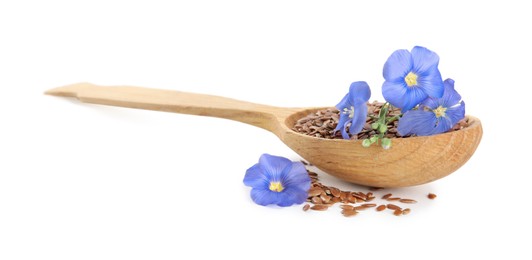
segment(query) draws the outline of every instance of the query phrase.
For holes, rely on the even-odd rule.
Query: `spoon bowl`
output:
[[[327,173],[349,182],[374,187],[402,187],[423,184],[445,177],[460,168],[473,154],[480,142],[483,133],[480,119],[468,115],[469,126],[461,130],[430,136],[402,138],[393,139],[393,145],[388,151],[378,146],[362,147],[361,140],[326,139],[305,135],[291,130],[297,120],[324,108],[284,108],[252,103],[223,97],[176,91],[124,86],[103,87],[88,83],[79,83],[49,90],[45,94],[77,98],[82,102],[106,105],[225,118],[238,121],[260,127],[273,133],[289,147],[310,163]]]

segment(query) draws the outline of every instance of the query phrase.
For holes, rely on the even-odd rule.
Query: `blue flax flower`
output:
[[[443,92],[443,84],[441,75],[438,69],[439,58],[437,54],[423,47],[415,46],[410,53],[408,50],[397,50],[389,57],[384,66],[383,73],[385,80],[382,87],[382,93],[385,99],[391,104],[396,107],[401,108],[403,113],[413,108],[428,97],[442,98]]]
[[[272,204],[276,204],[283,207],[290,206],[294,204],[300,204],[306,201],[311,183],[310,178],[304,166],[301,162],[293,162],[283,157],[274,156],[267,154],[263,154],[260,158],[258,163],[247,170],[244,179],[244,184],[248,186],[252,187],[251,194],[252,200],[256,203],[264,206]]]
[[[412,134],[420,136],[426,136],[446,132],[452,128],[457,123],[465,117],[465,103],[461,100],[461,96],[454,90],[454,80],[450,79],[444,80],[444,93],[442,98],[428,98],[421,103],[419,109],[407,111],[399,121],[398,124],[398,131],[401,136]]]
[[[350,138],[346,131],[346,129],[349,123],[351,124],[349,128],[349,134],[354,135],[361,131],[366,121],[367,115],[367,102],[371,96],[371,92],[368,84],[363,81],[353,82],[350,87],[349,93],[345,95],[343,99],[335,106],[340,112],[339,122],[334,131],[340,130],[344,139],[348,139]]]

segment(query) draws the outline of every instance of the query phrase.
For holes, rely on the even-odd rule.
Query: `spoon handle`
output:
[[[88,83],[79,83],[52,89],[44,93],[49,95],[69,97],[74,97],[78,99],[82,102],[106,105],[141,109],[179,113],[224,118],[234,120],[256,126],[273,132],[278,124],[277,120],[286,113],[287,109],[248,102],[217,96],[176,91],[126,86],[99,86]]]

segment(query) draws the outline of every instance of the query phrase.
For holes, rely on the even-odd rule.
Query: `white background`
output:
[[[524,1],[468,1],[432,3],[425,1],[185,1],[0,1],[0,259],[211,259],[245,257],[251,259],[296,259],[375,258],[412,259],[487,258],[530,259],[531,219],[529,200],[530,162],[529,149],[531,68],[530,11]],[[347,91],[351,81],[365,80],[371,85],[374,99],[381,100],[382,65],[395,49],[410,49],[416,45],[426,46],[440,54],[440,70],[445,78],[452,77],[467,106],[466,112],[483,120],[484,137],[476,153],[465,166],[442,180],[417,187],[380,191],[420,200],[405,217],[371,211],[352,218],[344,218],[337,207],[325,212],[303,212],[300,205],[288,208],[264,207],[253,204],[242,181],[245,171],[265,152],[297,160],[301,159],[269,132],[245,124],[219,119],[91,105],[43,95],[48,88],[84,81],[105,85],[125,84],[220,95],[265,104],[290,107],[334,106]],[[324,177],[322,181],[346,189],[367,191],[363,188]],[[424,197],[431,191],[439,196],[432,202]]]

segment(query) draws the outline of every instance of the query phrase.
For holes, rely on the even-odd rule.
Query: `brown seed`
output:
[[[353,210],[354,208],[355,207],[350,205],[344,204],[339,207],[343,209]]]
[[[318,211],[324,211],[328,209],[329,207],[325,205],[315,205],[311,207],[310,208],[310,209]]]
[[[338,197],[333,197],[331,200],[331,202],[336,203],[343,201]]]
[[[309,204],[305,204],[303,207],[303,211],[308,211],[310,207],[310,205]]]
[[[396,216],[398,216],[402,215],[402,210],[401,209],[398,209],[394,210],[393,214]]]
[[[323,202],[320,197],[316,196],[318,197],[313,197],[311,200],[312,203],[317,204],[323,204]]]
[[[340,198],[342,201],[346,201],[347,195],[349,193],[342,191],[340,195]]]
[[[383,189],[382,187],[370,187],[369,189],[372,191],[377,191]]]
[[[386,209],[386,205],[383,204],[379,206],[375,209],[378,211],[384,211],[382,210]]]
[[[346,199],[348,202],[352,203],[356,203],[357,201],[356,197],[352,196],[354,195],[350,193],[348,193]]]
[[[331,197],[323,194],[320,195],[321,200],[325,203],[328,203],[331,199]]]
[[[335,197],[340,197],[341,192],[340,191],[339,189],[332,187],[331,188],[331,194]]]
[[[403,203],[412,204],[417,203],[417,201],[412,199],[400,199],[399,201]]]
[[[373,207],[376,207],[376,204],[370,203],[367,203],[360,205],[367,208]]]
[[[360,206],[356,206],[355,208],[354,206],[354,210],[355,210],[359,211],[368,209],[369,207]]]
[[[317,196],[321,194],[323,190],[321,188],[317,187],[314,187],[310,188],[308,192],[308,196],[311,197]]]
[[[430,199],[434,199],[438,196],[436,194],[430,193],[426,196]]]
[[[389,193],[387,194],[383,196],[382,195],[382,199],[386,199],[385,200],[391,197],[392,195],[393,194]]]
[[[398,201],[402,198],[397,197],[394,197],[386,199],[388,201]]]
[[[394,210],[401,210],[401,207],[398,206],[393,204],[388,204],[385,206],[389,209]]]
[[[403,210],[402,213],[404,215],[406,215],[410,213],[412,211],[408,208],[407,208]]]
[[[346,217],[350,217],[354,216],[358,214],[358,212],[354,210],[343,209],[341,213]]]
[[[357,193],[352,193],[350,194],[358,200],[360,200],[365,201],[366,199],[365,194],[361,195]],[[354,201],[353,203],[355,203]]]

